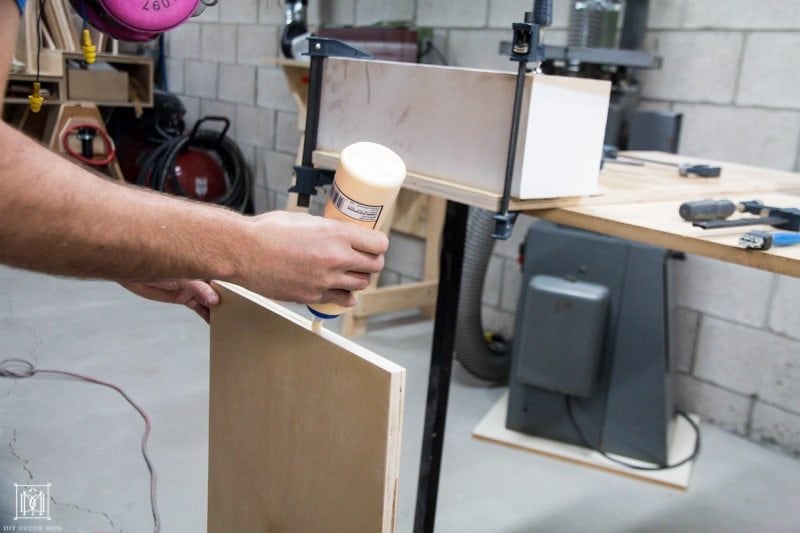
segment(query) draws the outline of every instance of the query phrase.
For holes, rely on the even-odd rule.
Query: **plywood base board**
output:
[[[276,303],[234,285],[214,283],[222,299],[211,315],[211,344],[208,531],[212,533],[232,531],[342,532],[387,533],[395,531],[405,370],[380,356],[325,329],[316,334],[311,329],[309,320]]]
[[[596,451],[581,447],[530,435],[507,429],[505,425],[508,405],[508,392],[506,392],[477,425],[473,431],[473,438],[492,442],[576,464],[590,467],[679,490],[688,490],[693,465],[691,461],[679,467],[661,471],[642,471],[624,467],[609,460]],[[669,450],[669,463],[678,462],[692,453],[695,442],[694,430],[681,416],[675,419]],[[634,459],[619,457],[620,459],[633,464],[644,465],[648,464]],[[697,416],[690,415],[695,424],[700,422]]]

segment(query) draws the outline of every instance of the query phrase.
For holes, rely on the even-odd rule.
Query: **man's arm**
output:
[[[96,176],[53,153],[4,123],[0,124],[0,263],[53,274],[127,281],[144,281],[180,278],[228,280],[275,299],[305,302],[331,301],[352,306],[355,300],[347,291],[365,289],[371,273],[380,272],[388,243],[384,235],[348,224],[297,213],[275,212],[250,218],[219,207],[184,200],[128,186],[121,186]],[[5,83],[19,19],[14,1],[0,0],[0,79]]]

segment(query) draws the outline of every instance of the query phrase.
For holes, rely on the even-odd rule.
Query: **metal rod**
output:
[[[316,148],[319,122],[323,67],[324,56],[316,56],[312,55],[310,61],[308,97],[301,164],[304,168],[311,168],[313,152]],[[306,208],[310,206],[310,198],[308,194],[298,193],[297,200],[297,206]]]
[[[428,387],[416,505],[416,511],[413,532],[418,533],[433,533],[434,527],[443,445],[451,376],[458,304],[465,244],[469,207],[456,202],[448,201],[442,240],[443,244],[440,259],[440,272]]]
[[[515,89],[515,95],[512,118],[510,137],[507,157],[503,195],[501,200],[500,213],[507,216],[510,202],[510,193],[514,170],[517,147],[520,122],[520,116],[524,90],[527,62],[521,60],[519,63]]]
[[[620,39],[620,48],[627,50],[642,50],[644,45],[645,37],[647,29],[647,24],[649,8],[649,0],[628,0],[625,4],[623,24]]]
[[[671,162],[657,160],[624,154],[618,157],[628,160],[631,160],[637,162],[655,164],[665,166],[674,167],[676,168],[680,166],[679,164]]]
[[[319,123],[319,118],[322,84],[323,65],[324,57],[320,56],[312,56],[310,61],[309,84],[309,89],[304,140],[302,159],[302,165],[306,167],[312,167],[312,158],[313,152],[316,147]]]

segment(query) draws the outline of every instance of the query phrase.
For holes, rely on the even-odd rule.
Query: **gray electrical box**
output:
[[[523,353],[514,355],[516,379],[522,383],[573,396],[588,397],[593,391],[605,336],[609,295],[608,289],[602,285],[544,275],[532,276],[524,289],[528,292],[523,312],[530,326],[523,329],[519,346]]]

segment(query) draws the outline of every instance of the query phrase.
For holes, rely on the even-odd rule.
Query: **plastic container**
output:
[[[324,217],[346,221],[366,228],[377,229],[381,228],[393,206],[406,175],[406,168],[404,162],[395,152],[380,144],[368,142],[357,142],[346,147],[342,150],[339,162],[324,210]],[[308,306],[318,326],[318,319],[330,319],[347,312],[349,308],[333,304],[315,304]]]

